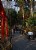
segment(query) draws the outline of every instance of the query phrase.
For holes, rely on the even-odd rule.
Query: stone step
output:
[[[1,32],[1,28],[0,30]]]
[[[1,26],[1,21],[0,24]]]
[[[0,34],[0,39],[1,37],[1,32]]]
[[[0,26],[1,28],[1,24]]]
[[[1,23],[1,19],[0,21]]]

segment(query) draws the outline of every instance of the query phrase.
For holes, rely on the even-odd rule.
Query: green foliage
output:
[[[17,12],[13,9],[6,9],[6,12],[8,20],[9,27],[10,27],[16,23],[17,21]]]
[[[24,19],[22,22],[22,26],[26,26],[26,21]]]
[[[16,0],[16,1],[19,5],[20,6],[21,5],[22,7],[24,0]]]
[[[15,24],[17,19],[17,12],[15,10],[11,9],[10,12],[10,14],[9,14],[11,22],[10,21],[11,25],[11,26]]]
[[[23,15],[22,11],[19,11],[18,13],[18,17],[21,18]]]
[[[25,12],[29,12],[30,11],[26,6],[24,9]]]
[[[30,17],[26,20],[29,26],[36,26],[36,17]]]

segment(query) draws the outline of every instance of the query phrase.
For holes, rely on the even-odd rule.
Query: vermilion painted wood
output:
[[[2,22],[1,23],[2,29],[1,27],[2,31],[1,33],[2,35],[2,40],[4,40],[4,35],[6,34],[6,37],[8,37],[8,29],[7,18],[5,14],[5,13],[1,0],[0,1],[0,17],[2,17]],[[5,24],[6,22],[6,26]],[[5,29],[6,27],[6,31]],[[5,32],[6,32],[6,33],[5,33]]]

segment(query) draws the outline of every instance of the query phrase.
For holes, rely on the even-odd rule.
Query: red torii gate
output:
[[[6,39],[8,36],[8,27],[7,18],[5,14],[5,13],[1,0],[0,1],[0,21],[1,19],[0,26],[0,30],[1,40],[4,40],[4,36]]]

